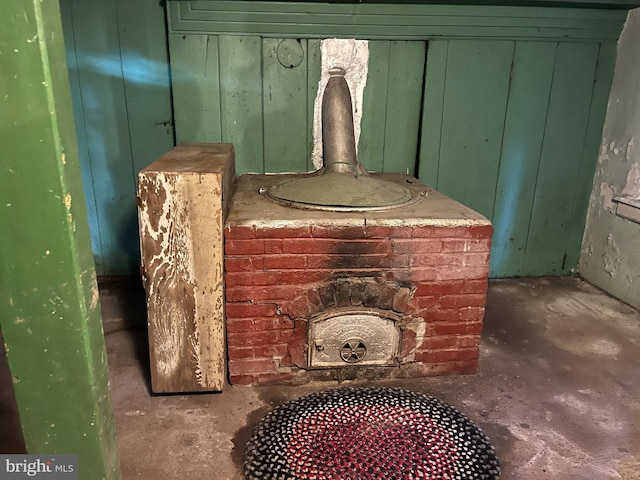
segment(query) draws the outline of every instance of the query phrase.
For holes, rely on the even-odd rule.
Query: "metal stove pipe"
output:
[[[345,70],[335,66],[329,70],[330,77],[324,90],[322,104],[322,127],[323,161],[326,172],[349,173],[355,176],[367,175],[366,169],[357,161],[356,154],[355,137],[351,98],[349,87],[345,79]]]

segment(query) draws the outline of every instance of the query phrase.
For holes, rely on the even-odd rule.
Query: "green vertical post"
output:
[[[13,0],[0,3],[0,159],[0,319],[27,449],[29,453],[66,453],[79,455],[79,477],[83,479],[119,479],[120,474],[105,347],[77,149],[58,1]]]

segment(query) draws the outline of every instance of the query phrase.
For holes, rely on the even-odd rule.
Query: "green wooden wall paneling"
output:
[[[321,41],[317,39],[307,39],[307,53],[308,57],[307,64],[308,75],[307,120],[307,125],[312,126],[314,121],[314,108],[315,100],[318,94],[319,82],[321,75],[321,60],[320,47]],[[306,131],[308,154],[307,166],[306,170],[311,171],[315,169],[312,163],[311,155],[313,151],[314,138],[313,137],[313,129],[309,126]]]
[[[417,155],[421,108],[421,99],[423,87],[425,56],[426,52],[425,43],[420,41],[406,42],[393,41],[391,45],[389,69],[389,87],[386,97],[386,117],[384,137],[385,139],[383,165],[383,172],[400,172],[413,175],[415,170]]]
[[[177,141],[221,141],[234,143],[236,150],[236,168],[239,173],[254,172],[285,172],[311,170],[313,108],[320,72],[319,41],[237,36],[171,35],[171,55],[174,59],[173,84]]]
[[[389,74],[391,47],[391,41],[370,41],[369,46],[368,76],[363,95],[363,114],[361,122],[361,132],[358,145],[358,158],[369,171],[383,171],[384,165],[384,156],[387,103],[386,99],[389,88]]]
[[[221,36],[218,41],[219,49],[219,68],[221,99],[222,141],[234,144],[236,152],[236,167],[239,172],[264,172],[264,156],[262,97],[262,51],[261,38],[254,36]]]
[[[421,180],[491,218],[495,229],[492,252],[491,276],[567,274],[576,266],[593,170],[595,164],[615,55],[612,44],[560,42],[516,42],[509,48],[509,42],[450,40],[430,42],[427,64],[419,172]],[[463,81],[472,77],[474,82]]]
[[[176,142],[188,141],[197,142],[220,142],[222,138],[220,88],[218,70],[218,40],[217,36],[170,34],[169,42],[170,46],[172,86]]]
[[[599,44],[580,44],[560,43],[558,48],[547,121],[538,172],[525,258],[522,275],[566,274],[575,266],[568,263],[568,239],[575,239],[576,235],[581,239],[582,232],[571,232],[574,203],[588,121],[599,49]],[[573,247],[579,250],[579,242]]]
[[[262,104],[264,148],[264,170],[275,173],[286,172],[299,172],[307,170],[309,153],[307,136],[309,111],[308,93],[307,44],[306,40],[266,38],[262,40],[263,85]]]
[[[434,40],[428,42],[425,70],[425,81],[422,108],[422,122],[420,134],[420,146],[418,168],[418,177],[426,184],[438,190],[438,184],[442,136],[442,129],[449,41],[443,40]]]
[[[156,2],[142,1],[116,0],[117,30],[120,51],[129,145],[131,153],[131,171],[126,178],[115,179],[113,184],[133,184],[135,193],[135,182],[139,171],[171,149],[175,145],[170,87],[170,74],[165,32],[157,27],[164,21],[164,12]],[[136,271],[139,261],[139,248],[137,214],[135,196],[123,199],[122,206],[124,213],[125,223],[117,238],[118,244],[126,256],[126,263],[120,267],[120,272]]]
[[[616,45],[612,43],[600,45],[588,123],[585,139],[583,144],[577,183],[577,189],[573,206],[573,212],[569,225],[570,236],[566,238],[567,242],[566,252],[568,268],[577,268],[586,221],[586,213],[588,208],[602,135],[603,128],[616,60]]]
[[[437,185],[439,190],[490,218],[492,217],[498,173],[501,146],[509,88],[510,73],[515,42],[505,41],[476,41],[460,40],[450,42],[448,49],[446,80],[442,118],[442,133],[440,149],[440,162]]]
[[[497,277],[516,274],[522,271],[529,228],[529,223],[536,183],[537,172],[547,117],[549,98],[555,63],[557,42],[517,42],[515,48],[509,98],[502,144],[500,167],[493,218],[494,228],[491,257],[491,275]]]
[[[115,3],[98,0],[79,1],[69,0],[73,35],[76,48],[75,53],[81,97],[84,113],[84,124],[77,127],[86,129],[83,135],[87,138],[88,156],[81,159],[83,168],[90,168],[93,176],[93,184],[86,189],[88,196],[94,195],[98,221],[100,225],[101,258],[95,259],[99,274],[109,273],[104,259],[113,265],[128,267],[129,257],[119,243],[119,235],[126,231],[130,221],[126,206],[135,196],[131,175],[132,163],[125,98],[122,82],[122,70],[119,58],[120,53],[117,32]],[[109,125],[108,130],[103,127]]]
[[[103,254],[99,216],[94,187],[94,178],[89,155],[90,150],[85,125],[85,111],[82,96],[75,41],[73,33],[73,22],[71,16],[71,3],[63,0],[60,4],[62,25],[65,38],[65,45],[70,87],[73,103],[73,114],[76,127],[76,134],[85,196],[91,235],[92,251],[94,255],[95,268],[98,274],[104,273],[106,259]]]
[[[544,217],[550,207],[531,173],[539,167],[534,161],[544,139],[541,160],[551,165],[560,141],[551,141],[545,115],[544,89],[549,87],[549,61],[558,41],[565,49],[599,48],[600,61],[591,104],[585,92],[581,97],[586,131],[582,165],[572,173],[578,176],[563,199],[571,202],[566,238],[574,238],[565,249],[564,273],[575,263],[577,238],[593,163],[588,163],[601,125],[615,52],[614,45],[626,15],[623,11],[550,8],[431,5],[338,4],[218,1],[168,2],[176,140],[235,142],[238,172],[311,171],[313,105],[319,80],[319,37],[341,36],[370,38],[370,73],[365,91],[363,126],[358,156],[370,170],[414,172],[417,146],[419,150],[418,175],[422,180],[494,219],[496,224],[491,275],[517,275],[548,270],[553,262],[540,259],[534,246],[547,235],[536,231],[554,220]],[[137,170],[171,147],[171,113],[161,6],[153,0],[132,3],[121,0],[62,0],[75,115],[97,267],[100,274],[135,271],[138,261],[133,184]],[[302,48],[304,58],[298,66],[282,65],[276,53],[279,45]],[[515,204],[507,199],[517,180],[523,184]],[[556,128],[574,130],[568,137],[580,137],[577,126],[565,127],[562,119]],[[557,88],[559,65],[554,62],[552,79]],[[549,104],[549,121],[562,110]],[[515,151],[529,159],[518,164]],[[540,167],[543,180],[553,174]],[[572,75],[592,76],[593,69]],[[429,40],[425,66],[424,41]],[[569,167],[558,166],[558,172],[570,171]],[[135,78],[141,72],[147,83]],[[587,68],[578,62],[574,68]]]
[[[238,173],[265,172],[269,173],[309,171],[312,147],[313,109],[320,73],[320,41],[236,36],[203,37],[173,35],[171,55],[176,58],[173,70],[177,141],[222,141],[235,143]],[[371,74],[368,78],[363,102],[364,122],[359,146],[360,158],[369,169],[376,171],[399,171],[413,173],[416,163],[421,105],[419,101],[423,87],[425,52],[424,42],[396,42],[381,41],[370,44]],[[200,106],[205,88],[207,99],[204,106]]]
[[[425,55],[425,42],[387,41],[372,41],[369,45],[369,61],[367,82],[364,90],[362,128],[358,147],[359,159],[370,171],[400,172],[413,174],[416,163],[421,109],[419,100],[422,96]]]
[[[171,149],[175,144],[172,113],[170,75],[165,30],[158,27],[165,21],[165,11],[159,7],[158,2],[144,1],[116,0],[116,8],[123,77],[134,174]]]
[[[92,216],[92,241],[98,274],[121,274],[137,271],[139,263],[135,198],[135,177],[138,170],[173,146],[172,114],[167,63],[166,31],[164,27],[163,8],[154,0],[145,0],[133,3],[120,0],[61,0],[65,39],[74,99],[74,111],[80,146],[80,158],[86,182],[85,191]]]

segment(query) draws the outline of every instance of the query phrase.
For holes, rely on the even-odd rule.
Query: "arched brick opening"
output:
[[[314,317],[320,314],[349,307],[365,307],[370,313],[385,316],[385,312],[392,312],[399,318],[398,325],[401,333],[400,342],[401,348],[398,352],[398,360],[403,362],[416,350],[415,333],[412,329],[415,321],[411,313],[417,307],[411,302],[415,288],[395,282],[381,281],[373,277],[347,277],[338,279],[313,289],[293,299],[286,311],[294,323],[293,333],[289,343],[288,356],[282,359],[281,365],[302,368],[308,367],[309,326]]]

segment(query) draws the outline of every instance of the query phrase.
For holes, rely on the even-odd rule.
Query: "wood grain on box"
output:
[[[139,222],[143,277],[147,300],[152,391],[161,393],[222,390],[226,375],[223,287],[223,239],[224,219],[234,179],[234,150],[232,144],[182,143],[140,172],[138,182]]]

